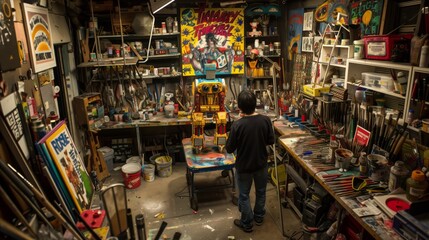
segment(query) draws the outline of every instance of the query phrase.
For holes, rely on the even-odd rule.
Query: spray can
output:
[[[396,161],[394,165],[394,166],[391,167],[388,185],[389,191],[391,191],[391,192],[400,187],[403,187],[409,173],[408,169],[406,168],[404,162],[400,161]]]

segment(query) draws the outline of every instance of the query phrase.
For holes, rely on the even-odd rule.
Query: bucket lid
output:
[[[136,163],[140,164],[141,162],[140,157],[138,156],[133,156],[129,158],[126,160],[126,163]]]
[[[129,174],[136,173],[140,171],[141,171],[141,166],[139,164],[135,163],[128,163],[124,165],[123,164],[122,169],[121,167],[123,173]]]

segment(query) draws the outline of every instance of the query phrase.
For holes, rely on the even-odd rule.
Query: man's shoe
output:
[[[254,218],[255,223],[257,226],[261,226],[263,223],[263,218]]]
[[[240,228],[245,232],[249,233],[253,231],[252,227],[244,227],[239,219],[235,219],[234,221],[234,225],[235,225]]]

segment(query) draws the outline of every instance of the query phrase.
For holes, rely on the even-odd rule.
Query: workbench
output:
[[[346,196],[342,196],[336,192],[327,184],[322,176],[325,174],[341,174],[351,176],[360,174],[356,169],[352,169],[346,172],[339,172],[338,169],[332,169],[332,165],[327,165],[324,167],[319,163],[313,163],[305,158],[303,155],[303,151],[308,151],[309,147],[306,145],[310,142],[314,142],[320,147],[322,147],[324,143],[328,149],[328,143],[315,142],[317,139],[309,133],[303,133],[291,128],[287,127],[287,121],[277,121],[274,125],[276,131],[279,136],[278,143],[286,150],[289,155],[289,162],[294,162],[295,166],[299,167],[310,177],[316,181],[342,206],[343,210],[347,212],[373,237],[380,240],[385,239],[402,239],[393,229],[387,229],[375,216],[359,217],[353,210],[350,203],[355,197]],[[285,198],[287,201],[288,185],[288,176],[286,176],[286,181]],[[291,132],[301,133],[299,135],[295,134],[291,134]],[[288,201],[288,204],[293,205],[293,202]]]
[[[219,152],[219,147],[213,144],[213,136],[205,136],[205,146],[198,154],[193,148],[190,138],[184,138],[182,141],[184,151],[187,165],[187,171],[186,176],[190,200],[191,208],[196,211],[198,210],[197,192],[209,191],[226,188],[232,188],[235,193],[235,181],[234,176],[235,156],[232,154],[226,153],[226,151]],[[224,184],[219,184],[197,188],[195,182],[195,174],[202,173],[212,172],[214,171],[222,171],[222,177],[228,178],[228,182]],[[228,173],[231,172],[231,175]]]

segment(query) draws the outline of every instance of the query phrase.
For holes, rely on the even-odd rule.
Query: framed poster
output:
[[[303,31],[312,31],[313,29],[313,18],[314,12],[312,11],[310,12],[305,12],[304,15]]]
[[[182,66],[183,76],[198,76],[205,75],[205,63],[216,63],[216,75],[244,74],[244,9],[240,8],[181,8],[180,13],[181,34]]]
[[[379,34],[381,21],[383,13],[383,0],[353,0],[350,4],[350,13],[349,18],[352,24],[360,25],[361,33],[361,37],[368,35],[375,35]]]
[[[303,37],[302,42],[302,52],[313,52],[313,39],[315,38],[311,37]]]
[[[0,0],[0,53],[1,51],[0,58],[0,70],[1,72],[12,70],[20,67],[20,58],[18,52],[16,33],[13,18],[13,9],[10,3],[10,0]]]
[[[44,159],[50,159],[61,177],[61,179],[57,179],[54,181],[62,181],[68,192],[76,208],[80,212],[90,208],[91,201],[94,190],[92,183],[77,149],[74,143],[71,135],[67,128],[65,121],[62,121],[50,132],[42,139],[38,143],[39,145],[44,144],[48,151],[49,157]]]
[[[30,55],[32,59],[32,67],[36,73],[56,66],[55,55],[53,44],[53,39],[51,33],[52,33],[50,24],[49,19],[48,9],[46,8],[36,6],[29,4],[23,3],[23,8],[26,31],[29,48]]]

